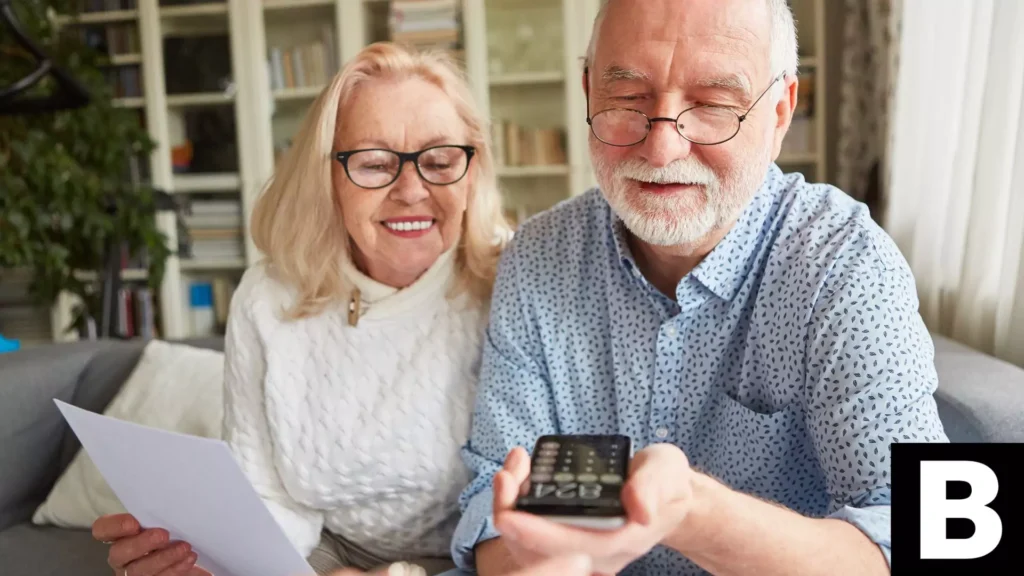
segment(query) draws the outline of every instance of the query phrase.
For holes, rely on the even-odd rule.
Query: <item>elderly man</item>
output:
[[[599,574],[887,574],[890,551],[889,445],[901,441],[947,441],[932,397],[937,384],[931,339],[919,316],[913,277],[891,239],[872,221],[865,207],[836,189],[781,172],[775,164],[797,100],[795,24],[784,0],[610,0],[596,20],[583,78],[591,129],[590,150],[600,188],[563,203],[525,224],[501,261],[470,442],[464,456],[477,475],[462,497],[464,514],[451,549],[460,568],[498,575],[564,553],[586,553]],[[640,448],[622,493],[629,520],[624,528],[604,532],[570,527],[512,510],[518,487],[530,474],[527,452],[541,434],[628,434]]]

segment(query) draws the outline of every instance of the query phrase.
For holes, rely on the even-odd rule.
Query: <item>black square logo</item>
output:
[[[1019,573],[1021,556],[1024,551],[1024,472],[1024,444],[994,443],[897,443],[892,445],[892,574],[1002,574]]]

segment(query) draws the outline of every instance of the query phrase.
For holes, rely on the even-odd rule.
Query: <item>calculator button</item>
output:
[[[598,478],[597,474],[589,473],[582,473],[577,476],[577,480],[581,483],[590,483],[597,482]]]
[[[540,447],[546,450],[557,450],[560,448],[560,444],[558,442],[550,441],[542,444]]]
[[[533,471],[539,473],[549,473],[553,472],[553,467],[549,466],[541,465],[534,467]]]
[[[617,485],[622,483],[622,477],[616,474],[605,474],[600,477],[600,481],[604,484],[613,485]]]
[[[536,459],[536,465],[551,466],[556,463],[556,459],[552,457],[541,457]]]
[[[552,482],[552,475],[548,472],[536,472],[531,476],[532,482],[543,483]]]
[[[554,481],[558,483],[565,483],[574,481],[575,475],[569,472],[559,472],[554,475]]]
[[[542,450],[538,452],[538,457],[548,457],[552,458],[557,457],[558,453],[556,450]]]

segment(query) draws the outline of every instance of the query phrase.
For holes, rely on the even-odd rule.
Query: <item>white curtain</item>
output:
[[[1020,365],[1024,365],[1024,265],[1021,248],[1024,241],[1024,33],[1024,0],[903,0],[900,57],[891,119],[884,224],[911,265],[917,281],[923,317],[932,330]]]

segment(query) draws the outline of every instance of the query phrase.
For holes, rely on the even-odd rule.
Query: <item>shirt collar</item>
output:
[[[736,223],[706,258],[685,277],[677,288],[677,299],[688,278],[693,278],[721,300],[729,301],[734,297],[748,275],[753,263],[753,258],[764,237],[764,229],[777,195],[778,183],[783,175],[779,167],[772,162],[761,186],[741,213]],[[637,277],[641,274],[629,247],[625,225],[609,205],[611,237],[620,263],[631,274]]]

